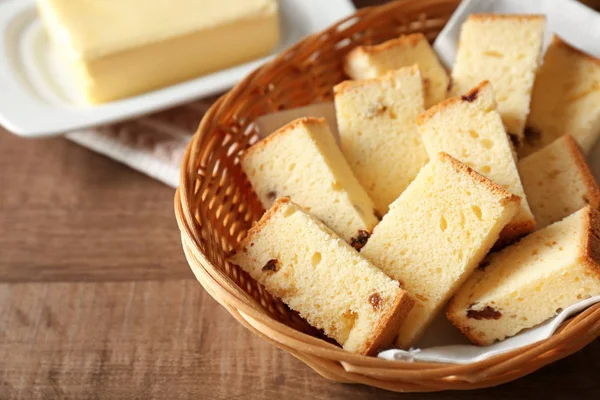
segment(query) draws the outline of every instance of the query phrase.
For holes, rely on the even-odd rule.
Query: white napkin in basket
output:
[[[416,347],[408,351],[397,349],[387,350],[379,353],[378,357],[391,360],[435,362],[461,364],[466,364],[484,360],[493,356],[525,346],[550,337],[560,325],[564,321],[569,317],[600,301],[600,295],[583,301],[569,307],[552,319],[534,328],[526,330],[515,336],[489,346],[483,347],[468,344],[458,331],[446,321],[443,314],[428,330],[424,337]],[[440,345],[434,345],[437,341]]]

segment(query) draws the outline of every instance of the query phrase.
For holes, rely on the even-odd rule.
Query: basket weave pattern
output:
[[[492,386],[515,379],[580,349],[600,335],[600,305],[593,306],[565,323],[553,337],[521,349],[468,365],[395,362],[348,353],[330,342],[323,340],[323,336],[241,270],[225,261],[225,256],[243,237],[251,225],[260,218],[264,211],[239,165],[239,155],[258,139],[253,122],[257,117],[272,112],[332,99],[332,87],[345,79],[342,67],[343,56],[357,45],[379,43],[406,33],[421,32],[433,41],[458,4],[460,0],[404,0],[362,10],[321,33],[307,38],[249,76],[216,102],[206,114],[188,147],[182,165],[180,186],[175,197],[175,210],[187,259],[194,273],[204,288],[240,322],[251,331],[291,353],[323,376],[336,381],[360,383],[396,391],[431,391],[451,389],[471,389]]]

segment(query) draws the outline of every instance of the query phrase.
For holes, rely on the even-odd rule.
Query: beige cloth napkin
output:
[[[177,187],[179,179],[179,169],[185,149],[191,137],[196,130],[201,119],[217,97],[211,97],[174,108],[125,122],[73,132],[66,135],[68,139],[92,150],[105,155],[166,184],[172,187]]]

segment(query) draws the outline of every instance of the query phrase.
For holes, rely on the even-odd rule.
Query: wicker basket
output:
[[[194,273],[204,288],[242,324],[253,332],[287,351],[327,378],[340,382],[361,383],[395,391],[428,391],[482,388],[513,380],[580,349],[600,335],[600,305],[593,306],[565,323],[553,337],[513,352],[468,365],[399,362],[351,354],[324,339],[293,312],[267,292],[244,272],[226,262],[224,256],[243,236],[264,211],[239,165],[239,154],[259,139],[252,123],[257,117],[267,113],[331,99],[333,86],[343,80],[342,61],[344,55],[356,45],[377,43],[409,32],[423,32],[431,41],[435,38],[458,4],[460,0],[405,0],[360,10],[356,14],[320,33],[307,38],[249,76],[214,104],[202,121],[186,152],[182,166],[180,187],[175,196],[175,209],[186,257]]]

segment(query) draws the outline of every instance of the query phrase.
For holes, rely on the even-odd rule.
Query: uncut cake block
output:
[[[519,174],[513,149],[496,108],[492,87],[487,80],[463,96],[449,99],[433,107],[420,116],[417,121],[423,142],[430,156],[442,151],[446,152],[522,199],[519,211],[510,223],[505,227],[500,236],[504,244],[535,230],[535,220],[528,204]]]
[[[510,222],[519,208],[519,198],[445,153],[438,153],[421,171],[416,178],[395,202],[390,207],[390,211],[375,228],[370,238],[361,251],[362,255],[392,278],[397,280],[415,298],[415,305],[400,328],[396,345],[407,348],[413,345],[441,308],[455,291],[468,277],[496,242],[502,229]]]
[[[458,96],[464,94],[484,80],[489,80],[494,87],[498,109],[507,131],[518,145],[523,139],[525,124],[529,110],[532,89],[539,62],[546,17],[537,15],[472,14],[462,26],[455,66],[452,71],[450,96]]]
[[[327,336],[336,340],[345,350],[362,354],[372,354],[380,348],[390,344],[413,304],[411,297],[394,281],[369,262],[316,218],[310,215],[288,199],[283,198],[276,201],[274,205],[249,232],[247,236],[239,245],[237,251],[228,258],[230,262],[239,266],[265,287],[272,294],[280,299],[304,318],[313,326],[324,331]]]
[[[368,234],[379,221],[374,212],[374,204],[353,174],[335,141],[325,119],[308,117],[298,119],[286,125],[265,139],[260,141],[245,151],[241,158],[241,166],[266,210],[270,208],[277,198],[287,196],[320,219],[344,239],[353,242],[359,248],[361,238]]]
[[[268,54],[279,42],[280,34],[278,1],[274,0],[181,0],[175,1],[153,0],[37,0],[39,14],[49,36],[69,68],[74,83],[87,102],[97,104],[135,95],[196,77],[200,75],[219,70]]]
[[[379,78],[344,82],[334,87],[335,105],[342,150],[352,170],[375,204],[378,213],[382,215],[386,213],[390,204],[395,200],[416,176],[422,166],[427,163],[428,157],[419,135],[416,124],[416,117],[424,110],[422,81],[418,66],[412,66],[393,71]]]
[[[524,238],[519,242],[492,255],[481,269],[476,270],[450,302],[447,311],[447,318],[474,343],[480,345],[488,345],[516,334],[524,329],[533,327],[556,315],[559,311],[591,296],[600,295],[600,245],[599,241],[600,229],[598,211],[587,206],[570,216]]]
[[[519,151],[520,156],[526,156],[540,149],[565,134],[570,134],[576,139],[586,154],[590,151],[600,133],[600,64],[600,59],[591,56],[573,47],[555,35],[545,55],[543,63],[536,77],[532,95],[531,110],[528,119],[524,145]]]
[[[425,109],[445,99],[449,81],[448,74],[439,61],[425,36],[421,33],[414,34],[404,35],[377,45],[367,46],[358,46],[347,55],[344,66],[346,74],[353,79],[367,79],[379,77],[389,71],[417,64],[422,74],[425,100]]]
[[[589,204],[596,209],[600,204],[600,190],[594,178],[576,141],[570,135],[565,135],[544,148],[520,160],[518,166],[524,189],[529,203],[536,220],[537,229],[541,229],[552,223],[560,220]]]

